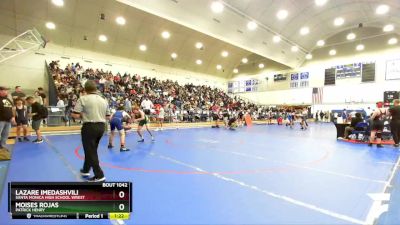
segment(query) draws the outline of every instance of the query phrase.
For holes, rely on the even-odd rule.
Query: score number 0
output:
[[[118,197],[122,199],[125,197],[125,192],[124,191],[120,191],[118,194]],[[120,211],[123,211],[125,208],[125,206],[122,202],[118,207]]]

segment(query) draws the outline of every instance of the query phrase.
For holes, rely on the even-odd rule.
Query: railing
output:
[[[52,74],[48,65],[46,61],[45,62],[45,70],[46,76],[48,80],[48,92],[49,106],[56,106],[57,104],[57,94],[58,96],[57,90]]]

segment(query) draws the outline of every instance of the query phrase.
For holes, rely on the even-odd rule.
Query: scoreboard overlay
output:
[[[8,185],[8,211],[11,215],[12,219],[128,219],[132,210],[132,182],[107,182],[99,183],[67,182],[10,182]]]

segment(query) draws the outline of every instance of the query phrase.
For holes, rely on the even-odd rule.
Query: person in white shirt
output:
[[[141,103],[141,107],[144,111],[147,114],[145,115],[149,115],[150,113],[150,111],[154,106],[152,102],[153,101],[150,101],[148,97],[145,97],[143,101]]]
[[[56,97],[58,98],[58,101],[56,106],[59,107],[65,107],[65,104],[63,100],[60,96]]]

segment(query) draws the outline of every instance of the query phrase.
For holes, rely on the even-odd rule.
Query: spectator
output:
[[[15,100],[18,98],[22,98],[20,99],[25,100],[26,95],[24,94],[26,93],[23,93],[21,88],[20,86],[16,86],[15,89],[15,91],[11,93],[12,98],[15,104]]]
[[[355,130],[356,127],[358,123],[363,122],[363,117],[362,119],[361,113],[357,113],[354,115],[356,116],[351,119],[351,123],[349,127],[348,125],[345,129],[344,135],[344,139],[348,139],[349,133],[350,133]]]
[[[141,106],[144,111],[146,115],[149,115],[151,110],[154,106],[151,100],[146,96],[145,98],[144,96],[144,100],[141,102]]]
[[[63,99],[59,96],[56,98],[58,98],[57,105],[55,106],[60,107],[65,107],[65,104]]]
[[[130,113],[132,108],[132,104],[129,98],[126,98],[124,103],[125,111],[129,113]]]
[[[38,90],[39,94],[41,97],[43,101],[43,104],[42,105],[46,106],[48,105],[46,93],[45,95],[44,90],[42,87],[39,87]]]
[[[0,86],[0,129],[1,137],[0,148],[5,149],[6,149],[6,142],[8,138],[11,126],[11,124],[15,124],[15,117],[13,116],[13,112],[12,110],[13,104],[11,100],[7,98],[9,88],[3,87],[5,86]]]
[[[43,105],[43,100],[39,92],[40,91],[35,91],[34,94],[35,101],[39,103],[41,105]]]

